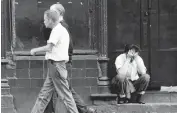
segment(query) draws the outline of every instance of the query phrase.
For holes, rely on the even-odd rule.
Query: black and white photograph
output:
[[[1,80],[1,113],[177,113],[177,0],[1,0]]]

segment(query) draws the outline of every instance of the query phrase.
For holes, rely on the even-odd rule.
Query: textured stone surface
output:
[[[16,77],[19,78],[29,78],[30,77],[29,73],[29,69],[27,68],[23,69],[16,69]]]
[[[86,68],[97,68],[97,60],[86,60]]]
[[[174,105],[170,104],[146,104],[142,105],[138,104],[126,104],[122,105],[108,105],[94,106],[95,109],[96,107],[97,113],[176,113],[177,111],[176,112],[174,108],[177,106],[177,104]]]
[[[176,97],[177,99],[177,93],[173,92],[174,93],[165,92],[155,91],[151,92],[153,91],[148,91],[145,93],[146,94],[142,96],[142,100],[140,101],[147,103],[177,103]],[[96,92],[97,90],[97,92],[98,93],[92,93],[91,97],[93,97],[93,102],[96,101],[103,101],[103,103],[106,102],[105,99],[110,100],[114,100],[116,99],[111,97],[116,97],[116,94],[106,93],[106,92],[101,94],[101,93],[98,92],[99,91],[98,89],[102,88],[100,87],[91,87],[91,91],[92,91]]]
[[[29,61],[27,60],[18,60],[20,61],[16,61],[16,69],[20,69],[29,68]]]
[[[41,88],[43,85],[45,79],[33,79],[35,78],[31,79],[31,84],[30,82],[31,86],[29,87],[34,88]]]
[[[10,88],[1,88],[1,95],[9,95],[10,93]]]
[[[102,94],[106,93],[104,94],[110,93],[110,88],[106,86],[94,86],[96,87],[91,87],[91,90],[92,94],[96,94],[94,93],[98,94]]]
[[[15,87],[24,88],[30,88],[30,79],[16,79],[15,82]]]
[[[84,102],[88,104],[92,104],[92,102],[90,98],[91,92],[90,91],[90,87],[88,86],[84,86],[86,87],[82,86],[80,87],[73,87],[75,91],[79,94],[84,101]]]
[[[72,67],[75,68],[85,68],[86,62],[85,64],[85,60],[76,60],[72,61]]]
[[[91,86],[97,86],[97,78],[72,78],[71,81],[72,86],[74,87],[78,87]]]
[[[14,77],[16,74],[16,70],[14,69],[6,69],[6,72],[5,72],[8,78],[9,77]],[[2,73],[2,72],[1,71],[1,73]]]
[[[43,60],[38,61],[40,60],[32,60],[34,61],[30,61],[30,68],[41,68],[45,65],[44,64]]]
[[[85,77],[85,69],[81,68],[73,68],[72,71],[72,78],[74,78],[77,77],[75,78],[80,77]]]
[[[14,105],[17,111],[17,113],[30,113],[33,106],[37,98],[39,92],[41,88],[11,88],[11,93],[14,97]]]
[[[34,69],[30,69],[30,78],[43,78],[44,71],[43,68],[37,68],[39,69],[36,68]]]
[[[163,102],[161,103],[166,102],[170,102],[171,101],[170,98],[170,93],[169,95],[167,94],[153,94],[153,98],[152,96],[154,102],[156,103],[157,102]]]
[[[11,108],[2,108],[1,111],[1,113],[18,113],[15,109]]]
[[[86,77],[98,77],[99,76],[98,71],[98,69],[96,67],[95,69],[93,68],[91,69],[86,69]]]
[[[173,103],[177,103],[177,93],[171,93],[171,102]]]
[[[13,96],[11,95],[1,95],[1,107],[4,108],[13,108],[14,107],[13,102]]]
[[[6,67],[5,69],[6,66],[5,65],[1,65],[1,78],[6,78],[7,74],[6,71]]]

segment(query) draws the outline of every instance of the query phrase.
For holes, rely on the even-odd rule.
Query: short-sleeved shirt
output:
[[[45,58],[48,60],[51,59],[49,60],[60,61],[66,61],[66,63],[69,59],[68,51],[69,45],[69,34],[67,30],[59,23],[52,29],[48,42],[47,40],[47,43],[52,43],[54,45],[51,52],[46,52],[46,54]]]
[[[70,37],[69,50],[68,49],[69,59],[71,63],[73,52],[73,44],[72,37],[69,31],[69,27],[67,23],[66,24],[65,20],[63,20],[60,22],[62,26],[66,28],[68,32]],[[51,28],[46,28],[44,24],[42,24],[40,29],[41,33],[41,35],[44,39],[45,37],[46,42],[49,38],[52,30]]]
[[[144,64],[143,59],[139,56],[137,56],[136,59],[129,63],[128,66],[127,75],[126,73],[127,78],[131,79],[133,81],[138,79],[139,78],[138,74],[145,74],[146,72],[146,68]],[[118,70],[125,64],[127,57],[125,53],[124,53],[120,55],[116,58],[115,65],[117,70]]]

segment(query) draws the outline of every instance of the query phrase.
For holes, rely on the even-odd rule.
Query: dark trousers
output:
[[[139,79],[138,79],[134,81],[128,80],[125,76],[117,75],[113,78],[112,82],[114,89],[115,91],[116,89],[116,93],[121,97],[124,97],[131,98],[131,93],[134,93],[135,92],[139,94],[143,94],[146,90],[148,86],[150,80],[150,76],[147,74],[143,74],[145,75],[140,75]]]

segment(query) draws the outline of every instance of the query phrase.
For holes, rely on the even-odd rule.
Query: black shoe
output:
[[[130,99],[129,98],[125,98],[125,99],[124,103],[128,103],[126,104],[131,103]]]
[[[141,101],[142,94],[137,94],[136,101],[136,103],[142,104],[146,104],[142,102]]]
[[[131,96],[130,101],[129,99],[129,103],[136,103],[137,95],[136,93],[132,93]]]
[[[146,104],[143,102],[138,102],[138,104]]]
[[[127,98],[123,97],[124,98],[118,97],[117,102],[117,104],[124,104],[126,100],[126,99]]]

